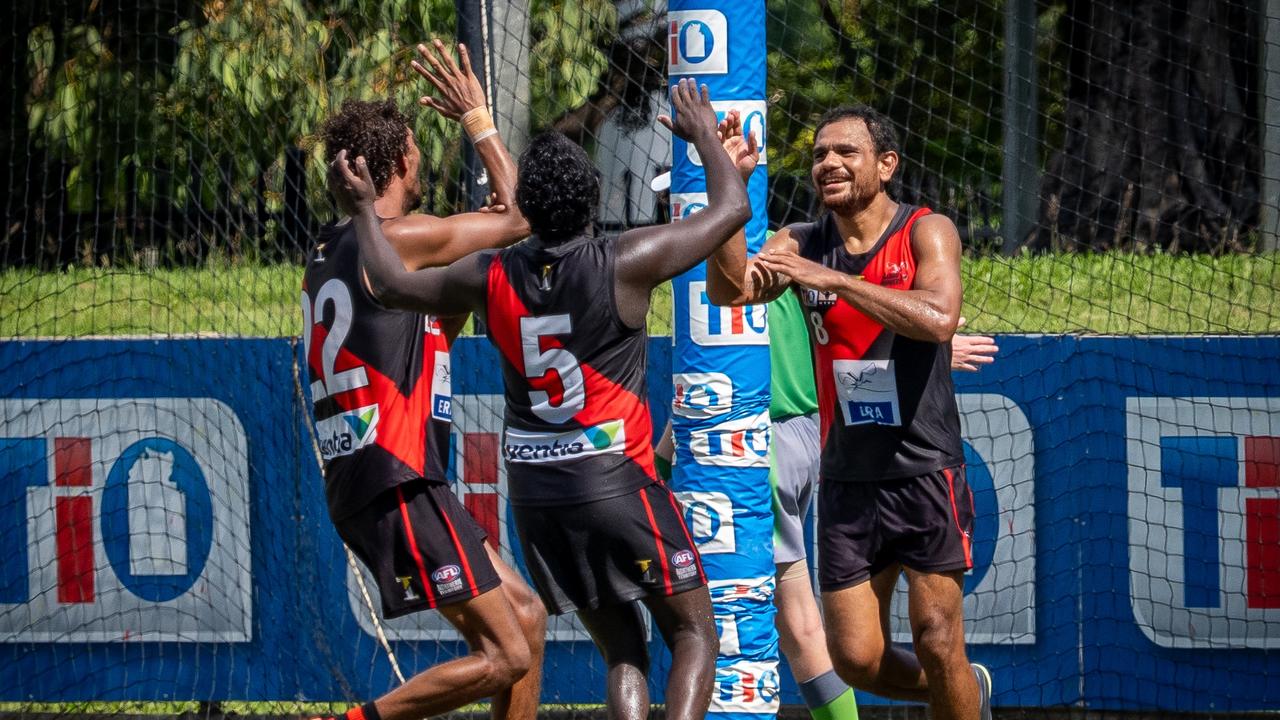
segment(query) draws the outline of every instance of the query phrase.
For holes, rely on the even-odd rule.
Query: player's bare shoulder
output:
[[[912,250],[918,254],[922,252],[958,252],[960,248],[960,240],[958,230],[954,222],[947,216],[933,211],[917,219],[911,229]]]

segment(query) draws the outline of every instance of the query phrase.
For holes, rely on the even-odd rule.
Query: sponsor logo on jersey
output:
[[[412,578],[409,576],[397,576],[397,580],[403,588],[403,600],[408,601],[412,601],[422,599],[411,586]]]
[[[729,46],[728,23],[724,14],[715,10],[685,10],[668,12],[668,22],[669,75],[676,76],[699,74],[722,74],[728,72],[728,52]]]
[[[725,373],[675,373],[672,377],[674,392],[672,403],[673,414],[683,417],[698,419],[704,419],[729,412],[733,407],[733,380]]]
[[[880,284],[887,287],[894,287],[904,285],[907,280],[907,270],[904,265],[894,262],[887,262],[885,272],[881,279]]]
[[[375,404],[340,413],[315,423],[322,457],[326,461],[342,456],[351,454],[376,441],[379,416],[379,405]]]
[[[432,381],[432,395],[431,418],[449,423],[452,419],[452,390],[451,381],[452,377],[449,351],[435,351]]]
[[[1134,616],[1145,635],[1159,646],[1175,648],[1280,648],[1280,507],[1280,439],[1276,432],[1280,398],[1218,397],[1182,398],[1128,398],[1127,402],[1130,592]]]
[[[670,560],[672,565],[675,569],[675,574],[678,579],[685,579],[693,576],[697,574],[697,569],[694,552],[688,550],[679,550],[671,556]]]
[[[436,584],[437,590],[439,594],[444,595],[458,591],[463,588],[463,583],[461,569],[456,564],[451,564],[440,567],[431,573],[431,578]]]
[[[728,420],[708,429],[692,431],[690,438],[690,448],[695,462],[702,465],[733,467],[767,467],[769,463],[768,455],[771,427],[769,416],[767,410],[755,416]]]
[[[461,576],[461,570],[459,566],[455,564],[449,564],[436,569],[431,575],[432,580],[438,583],[443,583],[451,581]]]
[[[508,462],[527,463],[552,463],[595,455],[624,452],[626,444],[625,423],[619,419],[576,430],[560,433],[544,433],[507,427],[503,450],[504,456]]]
[[[827,291],[821,291],[808,288],[803,288],[801,292],[801,298],[803,303],[806,307],[824,309],[832,307],[838,301],[838,297],[835,292]]]
[[[901,418],[894,360],[833,360],[832,365],[836,393],[843,416],[845,425],[877,424],[891,426],[901,426]]]

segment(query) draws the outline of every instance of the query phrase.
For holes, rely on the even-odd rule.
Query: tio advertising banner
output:
[[[285,340],[169,340],[0,342],[5,397],[0,398],[0,671],[0,701],[366,699],[394,687],[394,675],[327,514],[293,369],[301,348]],[[997,705],[1244,712],[1280,706],[1280,476],[1280,337],[1091,338],[1003,335],[999,360],[978,374],[957,375],[969,477],[976,495],[975,567],[964,585],[970,654],[995,672]],[[517,565],[500,461],[501,383],[492,349],[480,338],[458,342],[453,356],[455,490]],[[599,703],[604,695],[603,667],[581,628],[568,617],[549,628],[544,700],[559,703]],[[655,337],[650,344],[650,406],[660,427],[670,408],[712,416],[726,403],[725,380],[714,372],[691,374],[671,397],[671,341]],[[411,673],[464,651],[456,636],[431,613],[384,624],[401,667]],[[729,531],[724,498],[709,490],[689,492],[685,506],[703,551],[740,552],[741,535]],[[787,671],[756,667],[747,673],[776,673],[782,703],[799,703]],[[740,648],[744,633],[764,631],[721,621],[722,644]],[[757,586],[716,585],[720,597],[755,594]],[[665,676],[653,677],[654,702],[661,702]],[[732,701],[733,685],[717,691]]]

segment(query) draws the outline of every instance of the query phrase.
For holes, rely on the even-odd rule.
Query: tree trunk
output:
[[[1256,229],[1259,218],[1259,122],[1255,107],[1257,10],[1245,0],[1192,0],[1132,3],[1125,0],[1073,0],[1064,19],[1065,40],[1070,47],[1063,147],[1053,154],[1042,185],[1039,223],[1027,245],[1036,250],[1127,248],[1140,251],[1158,247],[1171,251],[1222,252],[1244,248],[1243,233]]]

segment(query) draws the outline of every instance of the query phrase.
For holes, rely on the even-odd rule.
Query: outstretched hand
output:
[[[329,168],[328,175],[328,187],[335,199],[340,210],[346,215],[355,216],[364,208],[371,207],[376,199],[376,189],[364,157],[356,157],[354,173],[348,158],[346,149],[339,151]]]
[[[677,137],[691,143],[702,133],[714,133],[717,126],[716,114],[712,107],[707,87],[703,85],[700,90],[695,79],[685,77],[669,89],[674,116],[660,115],[657,120]]]
[[[993,363],[995,354],[1000,350],[992,337],[981,335],[965,335],[956,333],[952,339],[952,370],[957,371],[976,372],[980,370],[981,366]],[[957,330],[966,324],[966,319],[961,316],[958,323]]]
[[[434,86],[440,97],[422,96],[419,100],[420,104],[434,109],[446,118],[458,120],[467,112],[475,108],[487,106],[485,93],[472,69],[467,48],[460,42],[457,47],[461,68],[454,60],[442,41],[435,37],[430,48],[424,44],[418,44],[416,48],[419,55],[431,68],[416,60],[411,61],[411,67]]]
[[[717,126],[717,134],[725,151],[733,162],[735,167],[744,180],[749,179],[759,161],[760,155],[754,132],[748,136],[744,136],[739,110],[730,110]]]

